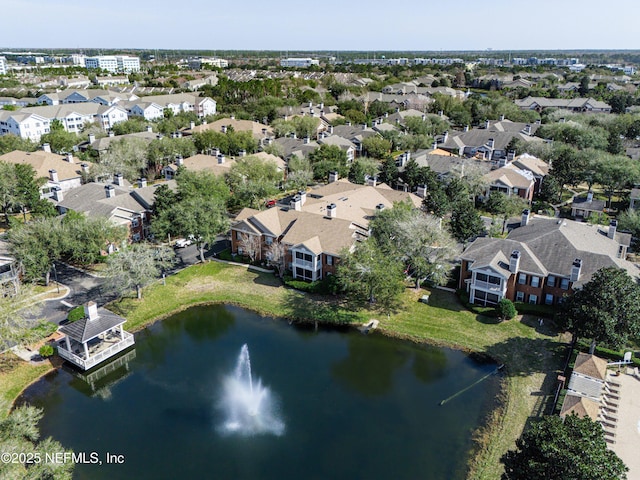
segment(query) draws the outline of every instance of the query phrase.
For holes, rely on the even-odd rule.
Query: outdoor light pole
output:
[[[60,291],[58,280],[56,267],[54,262],[52,266],[53,269],[55,280],[57,288],[57,292],[59,295]]]

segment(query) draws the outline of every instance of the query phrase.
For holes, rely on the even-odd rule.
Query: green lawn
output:
[[[420,342],[428,342],[487,354],[506,366],[501,406],[488,420],[486,428],[477,433],[478,449],[471,465],[473,479],[499,479],[502,469],[498,459],[506,450],[513,448],[515,440],[530,417],[544,413],[564,351],[564,345],[555,331],[539,324],[536,318],[525,317],[498,324],[495,319],[477,315],[465,309],[454,294],[437,290],[431,291],[406,289],[398,312],[389,315],[366,309],[354,310],[332,298],[314,297],[284,288],[272,274],[254,273],[245,268],[211,262],[190,267],[166,279],[166,285],[158,283],[145,289],[143,301],[127,298],[112,303],[108,308],[128,318],[126,329],[135,331],[174,312],[196,304],[213,303],[235,304],[263,314],[297,320],[342,323],[363,323],[373,318],[380,320],[379,328],[387,334]],[[43,372],[24,364],[7,373],[0,373],[0,397],[12,401],[25,386]],[[425,293],[430,294],[429,306],[416,301]]]

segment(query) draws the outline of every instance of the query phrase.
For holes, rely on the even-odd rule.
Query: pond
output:
[[[77,464],[74,477],[81,479],[206,478],[223,479],[463,479],[472,435],[493,406],[500,379],[494,374],[440,406],[440,402],[469,386],[497,368],[493,363],[479,363],[459,351],[391,339],[375,332],[365,335],[354,329],[300,327],[231,306],[193,307],[154,325],[136,335],[136,348],[114,362],[87,374],[64,368],[45,377],[27,389],[20,399],[45,409],[40,426],[42,436],[51,436],[75,452],[97,453],[103,464]],[[106,454],[116,455],[119,463],[106,464]],[[251,395],[246,395],[247,380],[251,380]]]

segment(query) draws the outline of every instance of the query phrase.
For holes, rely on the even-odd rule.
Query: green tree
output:
[[[142,288],[160,277],[163,270],[174,263],[175,255],[173,251],[167,247],[156,247],[146,243],[135,243],[109,256],[105,272],[106,286],[121,295],[135,289],[138,299],[142,298]]]
[[[142,173],[147,166],[147,142],[141,138],[125,138],[111,142],[107,150],[101,156],[98,162],[94,163],[91,170],[92,177],[100,179],[109,178],[117,173],[121,173],[126,179],[132,182],[141,177]]]
[[[341,253],[341,261],[337,268],[337,281],[353,301],[360,302],[376,303],[382,310],[390,311],[396,305],[398,298],[404,287],[402,269],[401,264],[383,253],[378,246],[375,239],[371,239],[356,245],[354,252],[350,252],[346,250]]]
[[[625,346],[630,336],[637,336],[640,332],[640,287],[624,270],[614,267],[606,267],[595,272],[590,281],[586,283],[572,295],[565,298],[556,317],[557,323],[564,329],[571,332],[575,341],[579,337],[587,338],[592,340],[591,353],[595,350],[596,342],[602,342],[611,347],[618,348]]]
[[[1,155],[17,150],[28,152],[31,152],[36,150],[38,146],[36,143],[13,134],[6,134],[0,136],[0,155]]]
[[[364,184],[366,176],[376,176],[378,172],[378,162],[372,159],[362,157],[355,160],[350,166],[348,178],[353,183],[360,184]]]
[[[386,158],[389,154],[391,150],[391,142],[380,137],[373,136],[366,138],[362,141],[362,145],[368,157],[372,157],[376,159],[382,159]]]
[[[450,269],[450,264],[457,252],[455,243],[448,231],[441,229],[440,220],[417,209],[407,202],[395,203],[393,209],[386,209],[378,213],[370,224],[372,235],[385,255],[403,265],[408,274],[414,278],[416,289],[420,288],[421,283],[426,280],[439,286],[446,283]]]
[[[500,460],[506,468],[502,476],[502,480],[625,480],[628,469],[617,455],[607,447],[601,425],[587,417],[581,418],[571,414],[564,419],[557,416],[546,416],[526,430],[516,442],[516,449],[508,451]]]
[[[509,320],[515,317],[517,313],[516,309],[512,301],[506,298],[502,298],[496,306],[496,313],[498,317],[502,320]]]
[[[50,132],[41,136],[40,141],[41,144],[48,143],[52,151],[56,153],[65,153],[72,152],[74,146],[79,142],[79,138],[75,133],[67,132],[60,121],[54,119],[51,123],[50,128]]]
[[[275,162],[255,157],[250,156],[238,159],[231,167],[226,176],[226,181],[233,194],[230,198],[229,205],[232,210],[237,210],[243,207],[260,208],[264,206],[267,200],[279,192],[279,185],[283,179],[283,175]]]
[[[486,234],[486,229],[481,217],[471,201],[457,203],[454,207],[449,224],[449,228],[453,236],[464,245],[472,238]]]
[[[28,344],[39,338],[33,327],[37,324],[31,318],[37,311],[38,304],[33,287],[29,284],[22,284],[15,295],[4,295],[0,296],[0,348],[4,349],[12,343],[24,344]]]
[[[632,232],[632,245],[637,252],[638,247],[638,243],[640,240],[640,211],[634,208],[630,208],[620,213],[621,214],[617,217],[619,230]]]
[[[346,152],[336,145],[328,145],[324,144],[308,154],[308,158],[311,164],[314,174],[315,180],[326,180],[330,171],[338,171],[340,177],[345,177],[348,175],[349,167],[347,164],[347,157]]]
[[[286,183],[286,189],[300,190],[304,188],[313,181],[313,171],[309,160],[305,158],[300,158],[294,155],[288,160],[288,173]]]
[[[51,462],[45,461],[45,454],[58,453],[64,453],[66,449],[58,442],[49,437],[40,441],[40,433],[38,429],[38,423],[42,417],[42,410],[32,406],[24,405],[15,409],[4,419],[0,423],[0,452],[14,453],[25,453],[24,458],[20,457],[18,462],[0,462],[0,477],[7,479],[42,479],[71,480],[74,466],[74,462]],[[25,463],[30,454],[35,458],[40,458],[41,462]]]

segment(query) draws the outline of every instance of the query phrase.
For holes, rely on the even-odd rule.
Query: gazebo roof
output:
[[[115,314],[103,308],[98,308],[98,316],[94,319],[84,318],[77,321],[61,327],[60,331],[68,336],[72,339],[82,343],[86,342],[109,330],[126,322],[126,319]]]

